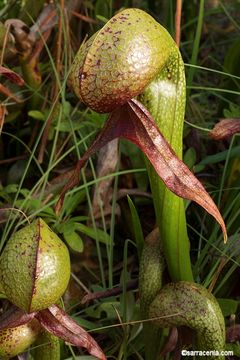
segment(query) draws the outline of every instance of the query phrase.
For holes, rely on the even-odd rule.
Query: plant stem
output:
[[[196,33],[193,45],[193,50],[190,62],[191,65],[196,65],[197,61],[201,36],[203,23],[204,11],[204,0],[200,0],[199,12],[197,26]],[[192,66],[189,70],[187,78],[187,85],[190,86],[192,85],[193,79],[195,72],[195,68],[193,67]],[[187,93],[187,98],[189,95],[190,90],[188,88]]]
[[[182,0],[177,0],[176,2],[176,6],[175,23],[175,41],[178,47],[180,47],[181,28],[181,22],[182,4]]]

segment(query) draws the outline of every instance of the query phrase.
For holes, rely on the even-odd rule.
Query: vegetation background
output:
[[[172,0],[126,0],[106,1],[70,0],[48,1],[18,0],[0,0],[0,63],[24,77],[25,85],[21,87],[1,76],[0,95],[0,232],[1,236],[0,251],[13,232],[36,217],[42,217],[67,244],[71,253],[72,275],[70,284],[64,296],[65,308],[80,324],[91,332],[107,354],[114,359],[143,359],[142,325],[140,321],[138,287],[138,265],[136,243],[136,236],[148,235],[155,227],[155,217],[146,169],[141,152],[128,142],[122,141],[119,148],[116,142],[111,144],[90,161],[82,173],[81,183],[67,194],[61,213],[57,216],[54,211],[60,192],[72,172],[74,165],[92,141],[106,119],[106,115],[100,115],[84,107],[77,99],[66,80],[74,56],[82,41],[103,26],[106,21],[119,10],[126,7],[136,7],[147,11],[165,27],[175,38],[175,22],[176,2]],[[217,204],[227,225],[229,238],[227,245],[223,247],[222,236],[215,221],[196,205],[187,203],[186,210],[193,268],[195,281],[211,288],[218,299],[226,319],[227,326],[239,323],[240,197],[240,143],[238,134],[222,141],[214,141],[209,136],[209,132],[220,119],[240,119],[239,97],[240,93],[240,1],[200,0],[186,1],[182,3],[181,41],[180,48],[185,64],[187,84],[187,104],[184,137],[184,161],[202,182]],[[68,345],[62,347],[62,359],[91,359]],[[240,348],[236,342],[228,346],[240,357]],[[2,298],[1,309],[7,306]],[[11,28],[11,35],[5,33]]]

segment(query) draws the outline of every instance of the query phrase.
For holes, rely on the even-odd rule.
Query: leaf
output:
[[[32,110],[28,112],[28,115],[32,118],[38,120],[43,120],[45,119],[45,115],[40,111],[36,110]]]
[[[73,230],[75,229],[70,230],[68,229],[65,231],[63,231],[63,235],[66,242],[70,248],[74,251],[79,253],[83,252],[84,246],[82,238]]]
[[[105,17],[100,15],[96,15],[96,18],[102,22],[105,23],[107,23],[109,19],[105,18]]]
[[[75,356],[74,359],[77,360],[95,360],[95,357],[86,355],[81,355],[79,356]],[[64,360],[71,360],[74,358],[72,357],[68,358]]]
[[[191,147],[185,152],[184,156],[184,160],[183,160],[186,165],[187,165],[189,169],[193,169],[194,165],[196,162],[196,150],[192,147]]]
[[[12,183],[10,184],[5,187],[4,188],[4,192],[8,193],[9,194],[13,193],[13,194],[17,192],[19,187],[17,184]]]
[[[96,322],[95,324],[93,320],[92,322],[83,318],[79,316],[77,316],[71,315],[72,318],[76,321],[78,325],[85,328],[85,329],[94,331],[96,328]]]
[[[79,191],[72,196],[70,196],[66,199],[64,209],[64,215],[67,217],[72,215],[70,214],[72,214],[79,204],[83,203],[86,197],[86,191],[84,190],[80,191]]]
[[[16,73],[13,71],[7,68],[0,66],[0,74],[4,75],[5,76],[12,82],[20,86],[22,86],[24,83],[24,81],[21,76]]]
[[[225,161],[227,158],[238,157],[240,152],[240,146],[236,146],[229,149],[225,150],[221,152],[211,155],[208,156],[201,160],[201,162],[196,166],[199,166],[213,164],[223,161]]]
[[[231,103],[229,105],[229,109],[225,109],[223,110],[223,114],[225,118],[239,118],[240,116],[240,107],[238,105]]]
[[[106,360],[105,356],[101,349],[93,338],[82,328],[69,316],[61,309],[58,306],[54,305],[46,309],[41,311],[36,314],[36,317],[39,321],[42,326],[48,331],[54,335],[59,337],[65,341],[73,345],[86,348],[89,353],[94,356],[101,360]]]
[[[88,307],[90,308],[86,309],[86,313],[91,317],[94,318],[99,319],[102,317],[103,317],[109,320],[115,320],[117,319],[117,315],[116,308],[120,313],[120,305],[119,301],[107,301],[100,303],[96,308],[94,307]]]
[[[34,318],[35,314],[34,312],[30,313],[27,313],[17,307],[13,305],[13,306],[6,311],[0,318],[0,330],[6,329],[9,328],[13,328],[26,324],[32,320]]]
[[[56,207],[57,214],[61,209],[65,193],[79,182],[80,170],[85,164],[91,155],[92,155],[107,143],[116,138],[125,138],[136,144],[144,153],[152,164],[160,178],[171,191],[180,197],[197,202],[200,205],[216,219],[221,226],[224,236],[224,242],[228,239],[225,224],[217,207],[200,182],[191,172],[187,167],[176,155],[159,130],[150,114],[141,103],[133,99],[127,103],[113,111],[110,115],[102,130],[99,134],[96,139],[78,162],[75,171],[67,184],[63,189]]]
[[[108,18],[110,9],[109,8],[109,3],[107,1],[103,0],[97,0],[94,8],[95,16],[100,20],[105,23],[109,20]]]
[[[20,99],[13,94],[12,91],[11,91],[6,87],[2,84],[0,82],[0,93],[1,93],[7,97],[11,98],[15,101],[19,103],[21,102],[21,99]]]
[[[223,313],[224,317],[232,315],[237,313],[237,310],[239,305],[239,301],[233,300],[234,299],[217,298],[217,300],[220,306]]]
[[[215,125],[213,129],[209,134],[209,136],[215,140],[223,140],[237,133],[240,133],[240,119],[232,118],[230,119],[221,119],[220,122]]]
[[[238,341],[235,343],[226,343],[225,350],[227,351],[231,351],[233,355],[234,353],[234,358],[237,359],[237,357],[240,358],[240,346]]]
[[[216,219],[221,226],[224,236],[224,240],[227,241],[227,234],[225,225],[221,215],[217,207],[198,179],[194,176],[184,163],[179,159],[177,157],[172,149],[156,126],[154,121],[149,113],[142,104],[135,100],[130,100],[129,105],[135,113],[130,115],[133,123],[135,134],[126,134],[126,138],[128,138],[139,146],[148,158],[154,167],[156,171],[167,187],[175,194],[183,198],[197,202],[200,205]]]
[[[129,160],[131,164],[131,168],[134,169],[138,169],[143,168],[145,167],[143,155],[140,149],[137,147],[132,143],[128,141],[123,141],[121,144],[121,154],[127,157]],[[133,173],[134,178],[136,182],[137,188],[144,191],[147,191],[149,184],[149,180],[147,170],[144,172],[140,172],[136,171],[136,173]]]
[[[95,186],[93,197],[92,205],[92,209],[95,219],[101,218],[103,211],[104,216],[108,215],[112,213],[112,191],[111,187],[114,177],[110,177],[103,180]],[[115,172],[118,161],[118,141],[119,140],[115,139],[103,147],[99,152],[98,160],[97,165],[97,177],[100,178]]]
[[[103,243],[107,245],[108,245],[112,242],[111,238],[108,233],[100,229],[94,229],[87,226],[83,224],[80,223],[76,224],[75,222],[75,228],[79,231],[83,233],[91,238],[95,240]]]
[[[61,132],[67,132],[71,133],[72,131],[76,131],[81,129],[82,127],[83,129],[83,123],[79,121],[72,121],[72,125],[69,120],[67,120],[63,119],[60,123],[60,124],[55,125],[54,128]]]
[[[69,245],[71,248],[73,244],[74,241],[75,243],[75,247],[79,248],[79,247],[76,242],[77,241],[77,237],[72,233],[75,232],[80,232],[95,240],[103,243],[109,245],[111,242],[111,238],[108,233],[100,229],[94,229],[76,221],[83,221],[85,217],[74,217],[62,224],[59,224],[57,228],[60,233],[63,233],[63,235],[66,241]],[[81,239],[81,243],[82,241],[81,237],[77,234],[76,235],[78,236],[78,240]],[[81,253],[83,250],[83,242],[80,246],[80,247],[82,247]],[[79,250],[75,249],[75,251],[80,251],[80,248]],[[68,238],[70,237],[74,237],[72,239]]]
[[[171,352],[176,348],[178,340],[178,331],[176,327],[172,327],[170,331],[167,339],[164,345],[164,346],[161,351],[161,355],[160,356],[165,358]]]
[[[131,216],[132,220],[133,232],[135,237],[136,245],[137,243],[138,258],[140,262],[143,247],[144,245],[144,238],[142,230],[141,223],[139,218],[138,213],[133,202],[129,196],[127,197],[128,201],[128,204],[130,208]]]
[[[0,133],[1,133],[4,123],[5,117],[7,113],[6,107],[4,105],[0,105]]]

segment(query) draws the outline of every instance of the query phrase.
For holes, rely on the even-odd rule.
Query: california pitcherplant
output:
[[[161,248],[158,240],[155,251],[144,249],[141,260],[143,270],[140,275],[140,284],[142,315],[146,319],[152,316],[152,306],[158,302],[155,298],[159,291],[165,291],[165,287],[161,290],[162,263],[161,256],[165,258],[172,281],[185,281],[177,283],[181,292],[193,297],[189,300],[193,307],[202,299],[201,311],[209,318],[205,288],[194,286],[190,257],[183,198],[195,201],[216,218],[222,229],[225,242],[227,238],[225,225],[217,207],[202,185],[181,160],[182,152],[182,133],[185,110],[186,90],[184,68],[180,52],[168,32],[146,13],[137,9],[126,9],[109,20],[102,29],[91,37],[80,49],[75,58],[70,75],[71,84],[77,96],[90,108],[100,113],[109,113],[108,119],[94,142],[78,162],[74,174],[63,190],[55,210],[60,211],[66,191],[78,183],[81,169],[93,153],[115,138],[125,138],[136,144],[148,158],[147,166],[163,251],[162,255],[156,250]],[[223,316],[213,296],[209,295],[209,299],[214,302],[214,313],[209,325],[217,325],[210,332],[214,335],[217,330],[222,341],[216,343],[220,350],[224,349],[225,337]],[[146,359],[156,359],[157,349],[153,351],[152,345],[158,341],[159,333],[154,326],[148,326],[145,333],[146,347]],[[206,323],[198,329],[201,336],[200,346],[206,346],[202,337]],[[176,319],[176,325],[186,325],[188,321],[182,323]],[[146,279],[147,275],[152,277],[150,286]],[[187,310],[180,306],[180,312]],[[201,297],[195,297],[200,291]],[[190,322],[189,327],[195,327]],[[179,302],[186,300],[179,298]]]
[[[60,338],[73,345],[86,348],[89,353],[100,359],[105,359],[105,356],[93,338],[82,328],[56,304],[65,291],[69,281],[70,275],[70,259],[67,247],[47,225],[42,219],[37,219],[14,234],[9,240],[1,255],[0,262],[0,276],[1,290],[13,305],[8,311],[3,314],[0,320],[0,356],[7,357],[11,357],[23,351],[33,343],[46,331],[55,336]],[[54,355],[54,360],[58,360],[60,355],[58,347],[56,350],[58,356]],[[56,338],[49,336],[50,341],[56,342]]]

